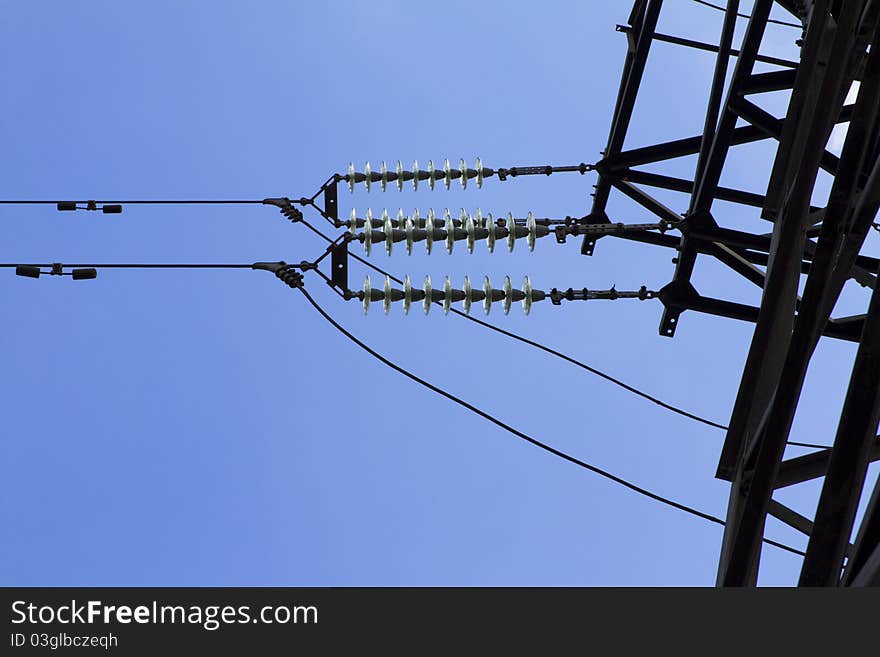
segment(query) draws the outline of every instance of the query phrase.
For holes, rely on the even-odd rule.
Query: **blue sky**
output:
[[[0,334],[1,583],[19,585],[712,585],[722,528],[661,506],[535,449],[399,376],[343,340],[296,294],[262,271],[169,272],[101,271],[96,281],[18,278],[8,271],[0,276],[5,321]],[[309,195],[332,173],[354,163],[480,158],[489,167],[595,162],[604,146],[626,44],[614,26],[627,20],[628,2],[449,3],[119,2],[1,1],[0,47],[8,89],[0,116],[2,198],[254,198]],[[667,496],[723,517],[728,487],[713,476],[724,433],[667,413],[569,365],[453,316],[371,312],[368,316],[312,277],[309,289],[331,314],[366,342],[406,367],[540,439]],[[531,316],[491,314],[490,321],[548,344],[689,410],[722,422],[728,420],[753,326],[686,312],[674,341],[658,337],[659,302],[536,304]],[[2,261],[297,262],[320,254],[321,241],[266,207],[127,207],[122,215],[59,213],[48,207],[2,207]],[[436,280],[530,275],[536,287],[659,288],[673,275],[670,251],[604,238],[591,259],[580,255],[577,239],[563,246],[547,238],[535,250],[415,253],[371,256],[391,272]],[[482,189],[340,194],[340,211],[427,208],[554,216],[586,214],[593,174],[487,182]],[[699,133],[714,57],[658,43],[648,69],[627,146]],[[817,352],[792,436],[801,441],[831,441],[855,348],[831,340]],[[660,29],[715,41],[722,14],[682,0],[668,1]],[[759,145],[740,148],[722,182],[760,192],[773,152]],[[700,292],[758,304],[759,289],[702,260],[693,279]],[[798,558],[767,547],[760,582],[780,585],[797,581]],[[716,208],[722,222],[770,232],[755,213],[721,203]],[[765,52],[794,57],[795,29],[770,26]],[[615,221],[653,221],[646,212],[615,196],[608,210]],[[778,499],[811,514],[819,487],[783,491]],[[804,538],[770,520],[767,534],[803,548]],[[695,163],[689,158],[655,170],[687,175]],[[854,288],[841,305],[862,308],[868,295]],[[688,197],[670,193],[657,196],[684,212]],[[760,103],[782,115],[786,99],[775,95]],[[355,285],[366,272],[352,266]]]

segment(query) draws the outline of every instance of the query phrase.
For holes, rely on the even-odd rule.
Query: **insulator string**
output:
[[[482,302],[484,313],[489,314],[493,303],[501,302],[504,314],[508,314],[514,302],[521,302],[524,314],[529,315],[533,303],[545,300],[549,297],[548,293],[533,288],[529,276],[524,277],[522,286],[519,290],[514,286],[510,277],[506,275],[502,288],[498,289],[493,287],[488,276],[484,277],[482,289],[473,289],[469,278],[465,277],[463,289],[454,288],[449,277],[445,278],[442,290],[433,288],[430,276],[426,276],[424,284],[421,290],[413,288],[408,275],[403,281],[404,289],[392,288],[390,275],[386,275],[381,289],[373,286],[371,277],[367,274],[361,291],[352,293],[352,297],[361,300],[366,314],[372,303],[382,301],[385,314],[388,314],[392,302],[403,301],[404,315],[409,313],[412,302],[424,301],[424,310],[427,315],[432,305],[437,302],[442,305],[445,314],[449,314],[453,304],[461,302],[464,313],[469,313],[474,302]]]
[[[383,192],[387,190],[389,183],[394,183],[398,191],[403,191],[405,183],[411,182],[414,190],[417,190],[420,182],[426,182],[432,191],[439,182],[449,191],[456,179],[465,191],[469,181],[474,180],[479,190],[486,178],[496,177],[500,180],[525,175],[549,175],[562,172],[576,172],[583,174],[593,170],[594,166],[583,163],[571,166],[541,166],[517,167],[493,169],[483,166],[481,158],[476,157],[473,169],[468,166],[464,158],[460,159],[457,165],[453,165],[447,157],[440,166],[435,166],[434,161],[429,159],[426,170],[420,169],[418,161],[414,160],[410,169],[406,169],[399,159],[393,169],[389,168],[385,160],[381,160],[378,171],[374,171],[370,160],[365,163],[362,171],[357,171],[353,162],[349,163],[346,175],[338,174],[339,179],[347,184],[350,192],[354,192],[357,185],[362,184],[368,193],[377,182]]]
[[[664,409],[710,427],[726,431],[728,427],[668,403],[615,377],[544,344],[530,339],[485,321],[457,309],[453,308],[451,312],[486,329],[540,350],[548,354],[561,359],[609,382]],[[385,270],[366,259],[354,253],[349,253],[350,257],[367,267],[399,284],[405,283]],[[303,220],[304,225],[327,242],[333,242],[330,238],[308,222]]]
[[[418,242],[425,242],[426,251],[431,254],[435,242],[442,242],[448,254],[453,254],[455,242],[465,241],[469,253],[473,253],[476,242],[485,241],[489,251],[493,252],[497,239],[504,239],[509,251],[513,251],[518,240],[525,239],[529,250],[533,251],[538,239],[551,234],[550,220],[537,220],[531,211],[522,221],[516,220],[510,212],[504,220],[496,222],[491,213],[484,216],[479,208],[473,216],[462,208],[456,219],[447,207],[439,218],[432,208],[428,210],[427,217],[422,221],[418,209],[410,216],[405,215],[402,209],[398,209],[396,218],[392,219],[387,209],[383,209],[379,218],[375,218],[371,209],[367,209],[364,219],[358,218],[356,209],[352,209],[349,221],[343,222],[352,238],[363,243],[366,255],[371,255],[374,243],[384,243],[386,254],[391,256],[394,244],[405,241],[407,255],[411,254],[413,245]],[[358,231],[362,226],[363,232]]]

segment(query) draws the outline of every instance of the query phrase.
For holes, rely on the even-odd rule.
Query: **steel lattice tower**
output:
[[[607,145],[596,170],[600,174],[589,221],[598,224],[610,222],[605,210],[612,190],[617,190],[663,220],[676,221],[682,218],[653,197],[646,187],[690,193],[689,208],[680,227],[681,237],[644,232],[617,236],[677,250],[673,278],[658,294],[665,307],[659,330],[662,336],[673,337],[681,314],[687,309],[756,323],[716,475],[730,482],[731,491],[717,581],[722,587],[755,584],[765,523],[768,514],[810,536],[800,576],[800,585],[880,585],[880,483],[876,484],[855,542],[849,543],[869,463],[880,458],[877,428],[880,415],[880,292],[875,284],[880,260],[859,254],[880,205],[880,57],[880,3],[873,0],[755,0],[740,47],[733,47],[739,0],[728,0],[719,42],[712,45],[657,32],[662,0],[635,0],[627,25],[617,26],[628,38],[628,49]],[[653,41],[661,41],[717,53],[702,135],[626,150],[624,143]],[[811,355],[822,337],[858,342],[858,349],[833,448],[786,460],[782,459]],[[762,139],[778,143],[769,182],[763,195],[718,185],[731,148]],[[760,307],[700,295],[691,279],[696,260],[708,255],[762,289]],[[800,61],[788,61],[759,54],[772,8],[778,4],[803,25]],[[739,204],[773,224],[770,236],[724,228],[711,212],[716,199]],[[824,476],[820,498],[814,519],[807,518],[771,498],[775,490]],[[865,314],[837,319],[830,316],[846,282],[850,278],[875,289]],[[692,180],[644,172],[640,167],[688,155],[698,155]],[[771,91],[790,91],[786,116],[777,118],[749,97]],[[812,207],[810,202],[820,169],[834,177],[826,207]],[[832,128],[843,121],[850,124],[840,158],[825,150]],[[852,83],[861,83],[855,104],[844,104]],[[586,236],[581,253],[591,256],[597,241]],[[768,72],[754,72],[757,61],[771,65]]]

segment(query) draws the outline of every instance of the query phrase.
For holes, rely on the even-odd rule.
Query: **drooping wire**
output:
[[[726,426],[694,414],[663,401],[608,374],[571,357],[550,347],[506,330],[455,309],[450,310],[456,314],[466,319],[505,336],[536,348],[562,359],[610,382],[665,409],[717,429],[726,430]],[[399,284],[403,284],[403,281],[379,267],[353,253],[348,255],[377,272],[388,277]],[[330,238],[310,224],[305,220],[301,220],[303,224],[327,242],[331,242]]]
[[[541,350],[583,369],[665,409],[711,427],[726,430],[726,426],[702,417],[663,401],[602,371],[543,344],[511,332],[453,308],[451,312],[505,336]],[[252,269],[253,263],[86,263],[64,264],[67,268],[87,268],[104,269],[115,268],[138,269]],[[372,263],[350,252],[349,255],[366,266],[402,285],[403,281]],[[339,240],[333,240],[304,219],[299,221],[317,235],[330,244],[336,244]],[[0,263],[0,268],[14,268],[24,264],[29,266],[50,268],[55,263]],[[789,445],[819,449],[829,449],[828,446],[790,441]],[[319,263],[326,253],[313,264]]]
[[[470,319],[476,323],[489,329],[555,356],[585,370],[665,409],[682,416],[714,428],[726,430],[726,426],[694,414],[663,401],[612,376],[543,344],[511,332],[475,317],[468,316],[456,310],[456,313]]]
[[[528,442],[548,452],[600,475],[636,492],[662,503],[692,514],[714,523],[724,525],[723,520],[651,492],[590,464],[573,457],[515,429],[459,398],[433,385],[411,373],[385,358],[360,341],[329,316],[301,286],[297,288],[302,292],[313,307],[331,324],[359,346],[388,366],[420,384],[462,406]],[[68,267],[147,269],[256,269],[260,263],[88,263],[64,265]],[[803,556],[804,552],[764,537],[765,542],[793,553]],[[5,268],[22,266],[18,264],[0,263],[0,267]],[[27,265],[35,267],[51,267],[56,263]],[[305,221],[306,225],[319,235],[324,235]],[[317,267],[308,267],[317,272]],[[329,282],[326,276],[322,277]]]
[[[298,288],[314,308],[331,324],[359,346],[388,366],[429,389],[459,404],[519,437],[552,454],[578,465],[652,499],[718,524],[725,524],[721,519],[653,493],[599,468],[582,461],[535,439],[515,429],[459,398],[427,382],[380,355],[347,331],[327,314],[301,286]],[[244,264],[234,263],[213,264],[207,263],[114,263],[104,264],[91,263],[87,264],[66,265],[70,267],[168,269],[193,268],[228,269],[254,269],[259,263]],[[793,548],[765,539],[768,543],[803,556],[803,553]],[[15,267],[20,266],[0,263],[0,267]],[[51,267],[51,264],[38,264],[29,266]]]
[[[650,499],[721,526],[726,525],[722,519],[660,495],[555,448],[503,422],[487,412],[417,376],[383,356],[361,341],[332,318],[302,286],[299,290],[314,309],[339,332],[359,347],[387,366],[408,378],[476,414],[517,437],[555,456],[585,469]],[[771,539],[763,538],[763,542],[804,557],[804,552]]]
[[[723,425],[701,417],[667,403],[618,379],[552,348],[466,314],[457,309],[449,310],[484,327],[539,349],[577,366],[659,406],[688,418],[715,428],[726,429]],[[253,263],[71,263],[63,263],[66,268],[125,269],[253,269]],[[51,268],[56,263],[0,263],[0,268],[13,268],[23,265],[34,267]],[[353,254],[348,254],[352,257],[398,283],[403,284],[401,280]],[[789,441],[788,445],[818,449],[830,449],[830,447],[817,444]],[[301,220],[304,225],[334,246],[339,240],[331,240],[307,221]],[[330,252],[328,248],[312,265],[317,265]],[[326,281],[330,282],[329,278],[322,276]]]
[[[728,427],[675,406],[659,399],[606,373],[548,346],[504,329],[465,313],[452,307],[450,312],[500,334],[536,348],[581,368],[667,410],[708,426],[726,431]],[[349,256],[373,270],[399,284],[403,284],[402,280],[378,266],[354,253],[349,253]],[[312,225],[303,218],[300,222],[317,235],[329,243],[336,243]],[[829,449],[829,446],[789,441],[788,445],[819,449]]]
[[[541,350],[583,369],[665,409],[711,427],[726,430],[726,426],[702,417],[663,401],[602,371],[543,344],[501,328],[455,309],[451,309],[452,312],[479,325],[510,338]],[[253,263],[86,263],[64,264],[67,268],[87,268],[104,269],[115,268],[138,269],[251,269]],[[351,252],[350,256],[368,267],[402,285],[402,280]],[[329,244],[336,244],[339,240],[333,240],[316,228],[306,220],[302,218],[301,223]],[[818,449],[828,449],[828,446],[790,441],[789,445]],[[54,263],[24,263],[30,266],[51,268]],[[0,268],[15,268],[23,263],[0,263]],[[313,264],[317,264],[326,253]]]
[[[770,23],[794,28],[803,29],[803,25],[776,19],[768,18],[766,22]],[[703,0],[692,0],[701,5],[724,12],[727,11],[725,7]],[[737,16],[741,18],[750,19],[751,17],[749,14],[737,13]]]

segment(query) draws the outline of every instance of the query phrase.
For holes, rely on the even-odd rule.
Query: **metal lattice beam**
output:
[[[628,26],[617,27],[628,36],[629,48],[607,147],[596,167],[599,177],[589,223],[606,224],[609,193],[614,189],[664,221],[675,222],[682,235],[628,233],[616,237],[679,250],[673,280],[657,294],[665,306],[659,333],[672,338],[682,312],[689,310],[752,322],[756,325],[716,475],[733,483],[717,580],[720,585],[755,584],[767,513],[810,535],[810,556],[805,562],[802,583],[837,584],[868,463],[880,459],[875,417],[880,411],[880,363],[871,359],[880,346],[877,300],[866,314],[833,319],[831,313],[847,279],[876,290],[880,260],[859,253],[880,205],[880,50],[869,47],[880,42],[880,0],[834,1],[756,0],[741,44],[733,44],[739,0],[728,0],[718,45],[655,32],[661,2],[635,1]],[[661,41],[717,54],[702,135],[624,150],[623,145],[652,41]],[[859,353],[834,448],[782,461],[810,358],[823,335],[859,343]],[[764,193],[729,188],[718,184],[732,147],[765,140],[778,143],[772,173]],[[759,307],[701,295],[691,281],[698,256],[709,256],[763,291]],[[876,489],[842,582],[851,584],[880,581],[880,494]],[[799,18],[805,26],[799,62],[768,57],[759,52],[770,13],[777,4]],[[814,521],[772,500],[773,490],[825,476],[823,495]],[[711,212],[716,200],[760,210],[760,218],[773,224],[770,235],[720,227]],[[699,156],[692,180],[640,168],[690,154]],[[784,118],[775,117],[746,95],[790,91],[789,107]],[[689,210],[682,216],[652,195],[651,188],[690,194]],[[819,170],[832,175],[832,189],[826,208],[810,205]],[[849,121],[848,134],[840,158],[825,149],[832,127]],[[843,105],[851,84],[858,79],[862,85],[855,105]],[[599,236],[586,235],[581,252],[591,256]],[[754,72],[758,61],[775,65],[775,70]],[[806,274],[803,299],[797,294]]]

